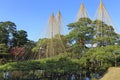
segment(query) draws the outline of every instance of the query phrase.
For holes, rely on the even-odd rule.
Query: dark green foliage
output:
[[[94,37],[96,38],[93,38],[92,43],[93,45],[93,43],[97,43],[99,47],[102,46],[110,45],[119,44],[119,41],[120,35],[116,33],[113,27],[114,26],[108,25],[110,24],[105,24],[105,23],[99,20],[96,20],[92,22],[92,25],[94,29]]]
[[[78,71],[80,68],[79,60],[72,58],[70,60],[70,56],[66,53],[62,54],[61,54],[55,57],[51,58],[41,59],[42,60],[28,61],[22,62],[16,63],[18,62],[10,63],[6,64],[0,67],[0,70],[46,70],[48,72],[54,72],[61,73],[73,71]]]
[[[0,44],[0,53],[8,53],[8,47],[4,44]]]
[[[0,43],[3,43],[7,45],[11,45],[10,42],[11,44],[11,39],[13,35],[14,32],[15,34],[16,30],[16,26],[13,22],[7,21],[5,22],[0,22]]]
[[[78,20],[80,21],[73,23],[72,23],[68,25],[69,29],[71,29],[71,31],[67,36],[71,45],[73,46],[70,47],[70,51],[72,51],[74,53],[82,53],[84,50],[86,46],[84,45],[90,42],[92,40],[93,36],[93,27],[91,25],[92,21],[88,18],[82,18],[80,19]]]
[[[78,22],[72,23],[66,26],[71,30],[68,35],[65,36],[61,35],[61,38],[66,49],[66,51],[67,53],[56,54],[56,56],[48,58],[44,58],[39,60],[34,60],[19,62],[14,62],[10,63],[0,66],[0,70],[14,70],[29,71],[34,70],[42,70],[48,73],[59,73],[57,74],[73,72],[75,71],[76,73],[79,72],[83,73],[86,75],[87,72],[90,72],[90,74],[97,72],[101,73],[101,74],[105,72],[108,67],[116,66],[120,66],[120,62],[119,64],[120,58],[120,35],[115,32],[113,26],[105,24],[105,23],[99,20],[97,20],[93,21],[88,18],[80,18]],[[7,31],[6,30],[5,28],[0,27],[1,28],[0,33],[4,35],[0,35],[0,44],[1,42],[0,48],[2,49],[3,47],[6,51],[8,47],[7,46],[9,35],[8,36],[9,31],[12,35],[14,37],[12,38],[13,42],[12,42],[14,46],[23,46],[23,45],[27,46],[31,46],[31,48],[25,50],[28,50],[28,53],[33,53],[31,52],[38,53],[41,48],[43,50],[42,53],[45,53],[47,45],[49,44],[50,39],[46,38],[44,38],[40,39],[37,43],[32,42],[27,39],[27,32],[23,30],[17,31],[16,31],[13,33],[11,33],[11,30]],[[55,35],[53,38],[53,43],[56,43],[55,48],[53,48],[57,50],[56,53],[61,52],[63,51],[60,48],[59,44],[61,44],[57,39],[58,35]],[[98,46],[93,47],[95,43]],[[89,44],[92,46],[85,46]],[[1,24],[0,22],[0,26],[2,26]],[[2,33],[5,32],[4,34]],[[3,44],[4,42],[4,46]]]
[[[103,47],[92,48],[88,50],[80,60],[82,65],[84,66],[82,67],[89,67],[87,68],[91,70],[102,71],[104,73],[105,70],[110,67],[115,66],[119,66],[120,52],[120,46],[116,45],[111,45]]]
[[[27,37],[27,32],[23,30],[20,30],[13,34],[14,37],[13,38],[13,46],[22,46],[26,44],[28,40]]]

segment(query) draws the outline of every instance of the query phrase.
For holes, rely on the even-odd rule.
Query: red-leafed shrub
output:
[[[16,56],[21,55],[25,53],[25,48],[23,47],[13,47],[13,49],[12,47],[10,51],[11,55]]]

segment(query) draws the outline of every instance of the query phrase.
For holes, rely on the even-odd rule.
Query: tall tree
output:
[[[27,32],[23,30],[20,30],[13,34],[14,37],[13,38],[13,46],[22,46],[26,44],[28,40],[27,37]]]
[[[0,22],[0,43],[3,43],[7,45],[10,45],[11,41],[11,37],[13,37],[13,35],[16,31],[16,26],[13,22],[7,21],[5,22]]]
[[[71,50],[76,53],[81,53],[81,50],[82,52],[85,48],[87,43],[88,44],[90,42],[93,36],[92,34],[93,32],[93,27],[91,25],[92,21],[88,18],[80,18],[78,22],[72,23],[68,25],[68,26],[71,31],[68,36],[70,44],[72,45]]]
[[[92,22],[92,26],[94,27],[94,38],[92,42],[95,44],[96,42],[97,46],[103,46],[116,44],[120,44],[120,35],[116,33],[113,27],[113,26],[106,24],[103,22],[99,20],[96,20]]]

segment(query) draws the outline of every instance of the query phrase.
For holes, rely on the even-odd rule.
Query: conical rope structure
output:
[[[25,51],[23,47],[22,49],[22,53],[25,52],[23,53],[25,54],[20,54],[16,56],[17,58],[27,60],[25,61],[40,59],[42,57],[51,57],[59,54],[62,53],[66,52],[63,42],[61,38],[63,29],[64,27],[62,21],[62,16],[60,11],[59,10],[55,18],[54,13],[52,13],[48,21],[47,31],[45,36],[46,42],[45,41],[46,45],[43,45],[39,46],[39,48],[37,52],[29,54],[30,55],[26,55],[28,54],[28,51]],[[27,49],[32,47],[28,46]],[[21,61],[23,60],[18,60]]]
[[[80,6],[79,11],[78,11],[76,20],[77,22],[75,23],[82,23],[78,26],[85,27],[86,26],[87,28],[91,26],[91,21],[88,14],[87,9],[86,9],[84,4],[82,3]],[[89,41],[84,44],[87,46],[89,46],[90,41],[89,43]],[[86,25],[86,24],[87,24],[88,25]],[[87,30],[86,29],[86,31],[87,31]],[[87,34],[86,33],[86,35],[87,35]],[[84,46],[84,48],[85,48],[85,47]]]
[[[80,18],[89,18],[87,11],[83,3],[82,3],[78,12],[76,19],[76,21],[79,21]]]
[[[118,36],[115,31],[115,28],[113,24],[112,20],[109,15],[102,1],[103,0],[101,0],[99,6],[97,10],[97,13],[95,15],[95,21],[93,22],[93,26],[95,26],[94,30],[95,28],[95,42],[98,44],[95,46],[104,46],[108,45],[115,44],[115,39],[119,37]]]
[[[17,58],[22,59],[24,58],[26,60],[36,59],[40,59],[42,54],[45,57],[51,57],[59,54],[62,53],[66,52],[65,47],[61,38],[62,32],[64,27],[63,25],[61,12],[59,10],[55,18],[54,13],[52,13],[48,21],[47,31],[45,37],[46,41],[46,45],[43,45],[39,46],[38,52],[37,52],[33,54],[27,55],[28,53],[28,51],[24,51],[23,49],[22,53],[24,52],[25,54],[20,54],[15,57],[19,57]],[[113,24],[112,20],[109,15],[102,1],[102,0],[100,2],[99,8],[98,6],[97,12],[94,19],[95,19],[92,24],[91,22],[89,26],[88,24],[87,27],[93,26],[94,28],[94,39],[92,41],[92,47],[103,46],[116,44],[120,44],[120,43],[118,43],[120,39],[118,34],[115,32],[115,28]],[[85,20],[89,20],[86,18],[89,18],[87,11],[83,3],[82,3],[78,12],[76,20],[78,23],[80,19],[83,18],[85,23],[85,21],[88,22]],[[21,51],[17,52],[20,53],[20,52]],[[87,44],[89,44],[88,42]],[[41,53],[45,53],[43,54]],[[91,45],[91,42],[90,43]],[[26,57],[23,57],[24,56]]]
[[[62,25],[62,19],[60,11],[59,11],[55,19],[53,12],[49,19],[48,25],[48,29],[47,34],[48,41],[47,45],[45,49],[45,53],[46,57],[51,57],[57,55],[61,53],[64,53],[65,52],[65,48],[62,41],[61,36],[61,30],[63,26]]]
[[[58,12],[55,18],[56,18],[56,22],[58,25],[59,34],[61,34],[62,36],[64,29],[64,24],[63,26],[62,16],[60,11],[58,11]]]

